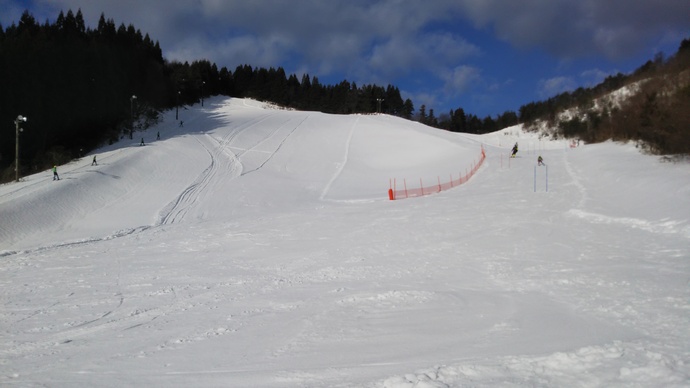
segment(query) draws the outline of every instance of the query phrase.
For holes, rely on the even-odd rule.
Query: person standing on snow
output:
[[[541,155],[539,156],[538,157],[538,165],[540,166],[545,165],[543,161],[543,159]]]
[[[53,170],[53,178],[54,182],[56,180],[60,180],[57,170],[57,166],[55,164],[52,170]]]
[[[518,151],[518,144],[517,141],[512,149],[512,153],[511,157],[514,158],[516,155]]]
[[[97,157],[98,156],[94,155],[92,163],[92,166],[97,165],[95,166],[99,165],[97,163]]]

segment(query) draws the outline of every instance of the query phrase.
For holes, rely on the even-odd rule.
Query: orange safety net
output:
[[[480,157],[478,163],[473,163],[472,168],[463,175],[461,173],[457,179],[453,179],[452,174],[449,177],[449,181],[441,182],[441,178],[439,176],[437,184],[429,186],[424,186],[421,178],[418,187],[415,185],[409,188],[406,180],[403,180],[403,189],[397,189],[397,181],[394,179],[390,181],[389,196],[389,200],[395,200],[428,195],[438,193],[456,187],[465,183],[476,173],[483,163],[486,157],[485,152],[482,146]]]

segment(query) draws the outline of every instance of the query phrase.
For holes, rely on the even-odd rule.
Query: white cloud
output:
[[[457,95],[465,91],[478,83],[481,79],[481,72],[479,68],[465,65],[454,68],[445,78],[445,90],[452,95]]]
[[[422,34],[415,36],[394,36],[386,41],[374,46],[369,61],[372,70],[393,76],[415,72],[421,69],[431,70],[435,73],[441,73],[450,66],[462,59],[478,55],[481,51],[478,47],[457,36],[447,33],[442,34]]]
[[[411,93],[404,93],[409,94],[411,99],[414,103],[415,113],[418,113],[423,104],[425,106],[427,115],[429,113],[429,109],[434,109],[434,107],[439,105],[438,95],[434,93],[422,92],[416,92]],[[439,115],[438,114],[437,110],[434,110],[435,115]]]
[[[577,83],[570,77],[559,76],[548,79],[543,79],[538,82],[538,93],[542,98],[552,97],[560,93],[573,90],[577,87]]]
[[[279,38],[262,40],[257,39],[257,37],[249,35],[244,35],[223,41],[211,43],[197,36],[190,37],[182,41],[172,50],[168,50],[168,55],[172,58],[181,62],[187,61],[189,62],[205,58],[212,58],[219,63],[219,67],[223,67],[227,63],[234,63],[237,58],[252,58],[252,62],[245,62],[253,67],[277,67],[276,63],[280,63],[286,51],[290,49],[288,44]],[[234,66],[230,66],[230,71],[234,70]]]
[[[597,68],[593,69],[586,70],[580,73],[580,77],[584,82],[586,86],[593,86],[603,81],[603,80],[612,73],[606,72]]]

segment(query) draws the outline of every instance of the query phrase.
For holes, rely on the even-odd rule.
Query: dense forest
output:
[[[545,122],[557,129],[556,136],[577,137],[589,141],[600,141],[608,138],[643,141],[651,151],[659,153],[690,153],[690,109],[690,92],[688,70],[690,66],[690,41],[684,40],[677,54],[667,59],[657,57],[632,74],[611,76],[595,87],[560,94],[545,101],[526,104],[517,113],[508,111],[493,117],[480,118],[459,108],[440,115],[423,105],[416,112],[412,100],[402,98],[396,86],[360,85],[345,80],[335,85],[323,85],[316,76],[287,74],[282,67],[268,69],[242,65],[232,71],[205,60],[181,63],[165,60],[158,42],[131,25],[119,25],[102,15],[95,30],[86,26],[80,10],[75,13],[62,11],[54,22],[38,23],[27,10],[17,23],[5,28],[0,25],[0,87],[0,139],[0,181],[9,181],[15,178],[15,132],[20,128],[19,174],[24,175],[43,170],[55,164],[62,164],[89,151],[103,142],[114,142],[156,121],[159,111],[177,106],[202,102],[205,96],[218,95],[253,98],[292,108],[338,114],[381,112],[419,121],[430,126],[456,132],[487,133],[521,122],[533,127],[539,122]],[[592,101],[623,86],[637,83],[641,91],[621,105],[608,104],[604,109],[594,109]],[[560,111],[578,108],[582,116],[565,120],[558,115]]]
[[[175,86],[170,77],[170,72],[163,59],[160,46],[132,26],[116,28],[114,22],[101,17],[96,31],[86,28],[81,12],[60,14],[55,23],[41,25],[26,11],[18,24],[0,30],[0,81],[3,91],[0,95],[0,123],[14,123],[19,115],[28,118],[21,126],[24,130],[20,135],[20,159],[21,175],[34,172],[56,163],[63,163],[78,155],[81,151],[90,149],[109,136],[117,138],[117,131],[121,130],[133,113],[131,97],[136,94],[137,113],[144,109],[171,106]],[[1,125],[0,130],[0,167],[4,168],[3,178],[14,175],[15,126]]]

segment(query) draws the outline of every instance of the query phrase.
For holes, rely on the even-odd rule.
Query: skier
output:
[[[514,158],[515,158],[516,155],[518,151],[518,144],[517,141],[512,149],[512,153],[511,157]]]
[[[157,132],[157,140],[160,140],[160,132]]]
[[[57,166],[55,165],[53,168],[53,178],[54,182],[56,180],[60,180],[57,170]]]
[[[95,166],[99,165],[97,163],[97,157],[98,156],[94,155],[92,163],[92,166],[97,165]]]
[[[538,157],[538,165],[541,166],[545,165],[543,161],[543,159],[541,155],[539,156]]]
[[[144,146],[145,145],[144,138],[142,138],[141,141],[140,146]]]

